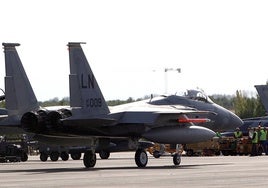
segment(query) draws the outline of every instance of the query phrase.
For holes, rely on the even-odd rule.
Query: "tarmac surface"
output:
[[[112,153],[108,160],[102,160],[98,158],[96,166],[91,169],[84,168],[82,160],[75,161],[71,159],[64,161],[60,160],[56,162],[49,161],[43,162],[39,161],[39,156],[30,156],[28,162],[8,163],[0,163],[0,187],[36,187],[40,188],[44,187],[48,188],[55,187],[146,187],[222,187],[268,187],[268,156],[259,156],[255,157],[243,156],[188,157],[183,156],[180,166],[173,166],[172,157],[167,156],[156,159],[149,155],[149,160],[146,168],[137,168],[134,159],[134,152],[124,152],[122,153]]]

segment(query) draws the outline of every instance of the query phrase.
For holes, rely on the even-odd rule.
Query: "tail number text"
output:
[[[86,102],[86,106],[89,107],[94,107],[92,108],[97,107],[101,107],[102,106],[102,102],[101,98],[89,98],[91,99],[87,99]]]

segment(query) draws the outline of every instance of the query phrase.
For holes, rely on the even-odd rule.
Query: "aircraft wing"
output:
[[[177,112],[173,111],[175,112],[124,112],[118,121],[118,123],[123,124],[145,124],[151,127],[170,126],[177,125],[180,123],[200,123],[203,121],[206,122],[210,121],[206,118],[202,118],[201,122],[201,118],[189,118],[188,115],[197,114],[207,114],[211,112],[201,112],[196,111],[190,112]],[[196,121],[196,122],[192,119],[200,119],[200,122]]]

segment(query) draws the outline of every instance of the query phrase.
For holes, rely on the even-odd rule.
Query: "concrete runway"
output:
[[[47,162],[41,162],[38,156],[30,156],[28,162],[12,163],[0,163],[0,187],[36,187],[40,188],[45,187],[108,187],[188,187],[263,187],[268,187],[268,156],[248,157],[250,156],[226,156],[204,157],[182,157],[181,166],[174,167],[171,157],[163,157],[156,159],[149,155],[149,161],[146,168],[142,169],[137,168],[134,159],[134,152],[126,152],[124,153],[112,153],[110,159],[106,160],[102,160],[98,158],[96,166],[91,169],[84,168],[82,160],[75,161],[71,159],[64,161],[51,162],[49,159]]]

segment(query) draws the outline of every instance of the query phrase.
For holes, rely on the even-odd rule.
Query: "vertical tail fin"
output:
[[[268,85],[255,85],[255,87],[260,97],[260,99],[266,111],[267,114],[268,112]]]
[[[9,116],[16,115],[21,115],[28,111],[38,109],[38,103],[35,95],[29,81],[22,64],[18,54],[15,47],[21,45],[17,43],[1,43],[4,47],[5,59],[5,66],[6,70],[5,83],[6,108]]]
[[[80,113],[76,115],[88,116],[92,117],[102,115],[106,115],[110,112],[105,100],[96,80],[87,60],[85,55],[81,47],[81,43],[68,43],[69,50],[70,70],[69,80],[70,88],[70,106],[74,109],[76,109],[73,114]]]

